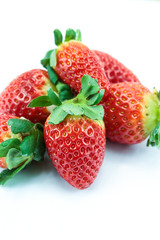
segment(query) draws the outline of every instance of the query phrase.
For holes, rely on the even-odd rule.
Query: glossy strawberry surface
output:
[[[16,118],[14,116],[8,115],[1,113],[0,114],[0,143],[1,143],[6,140],[11,138],[12,135],[11,130],[9,125],[8,127],[8,120],[12,118]],[[2,157],[1,159],[0,157],[0,166],[1,168],[5,168],[7,167],[6,164],[6,157]]]
[[[67,83],[71,88],[77,92],[79,92],[81,87],[81,78],[85,75],[90,75],[92,78],[97,79],[100,87],[100,89],[106,89],[109,83],[109,82],[106,76],[103,68],[96,54],[87,47],[80,42],[76,41],[71,41],[62,44],[58,47],[57,52],[57,63],[54,69],[59,76],[63,82]]]
[[[100,51],[94,50],[93,51],[99,58],[104,68],[105,72],[106,75],[110,83],[128,82],[135,82],[140,83],[139,79],[127,68],[121,63],[117,60],[108,54]]]
[[[104,157],[106,143],[105,134],[105,130],[104,125],[102,121],[95,121],[85,117],[79,117],[69,116],[62,122],[56,125],[48,124],[48,119],[45,124],[44,133],[45,141],[48,153],[51,160],[60,175],[69,183],[73,186],[79,189],[83,189],[88,187],[92,184],[96,177],[102,164]]]
[[[0,95],[0,111],[4,113],[9,114],[20,117],[24,117],[28,119],[34,123],[39,122],[43,124],[50,113],[49,112],[46,107],[32,108],[27,108],[27,106],[30,102],[32,100],[37,97],[42,95],[46,95],[47,89],[47,88],[51,86],[48,76],[48,74],[46,71],[38,69],[34,69],[34,70],[29,71],[22,74],[12,81],[5,89]]]
[[[155,112],[155,119],[152,112],[154,112],[154,98],[152,102],[152,95],[150,91],[145,87],[140,84],[134,83],[118,83],[116,84],[111,84],[108,90],[108,95],[106,99],[102,103],[105,112],[104,116],[104,120],[106,129],[106,135],[110,140],[121,143],[128,144],[133,144],[138,143],[142,141],[149,135],[151,130],[153,130],[157,123],[156,116]]]

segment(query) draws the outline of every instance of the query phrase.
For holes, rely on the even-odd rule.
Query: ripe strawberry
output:
[[[106,128],[106,135],[110,140],[121,143],[128,144],[134,144],[139,143],[149,136],[152,132],[152,138],[148,141],[153,143],[158,136],[158,132],[160,128],[156,125],[160,122],[160,96],[156,90],[152,94],[147,88],[140,84],[124,82],[124,83],[111,84],[108,90],[108,95],[106,99],[102,103],[105,112],[104,116],[104,120]],[[158,142],[154,145],[158,146]]]
[[[11,178],[17,173],[21,170],[33,160],[39,161],[43,159],[45,149],[43,135],[43,128],[41,124],[34,124],[28,120],[15,117],[11,115],[7,115],[0,112],[0,167],[8,169],[3,171],[0,174],[0,184],[3,184]]]
[[[49,91],[48,98],[53,101],[53,104],[58,105],[52,112],[45,124],[44,135],[46,146],[49,156],[53,164],[61,176],[69,183],[73,186],[79,189],[87,188],[93,182],[96,177],[100,167],[103,161],[105,149],[106,141],[104,124],[102,120],[104,113],[102,105],[96,106],[94,105],[100,102],[104,93],[104,89],[99,92],[98,80],[93,79],[89,76],[84,75],[81,81],[82,88],[79,94],[74,98],[70,100],[67,100],[62,103],[58,97],[53,91]],[[31,102],[30,106],[34,107],[34,103],[38,106],[38,99]]]
[[[5,89],[0,95],[0,108],[2,113],[10,114],[16,116],[20,117],[24,117],[28,119],[34,123],[39,122],[43,124],[50,113],[47,107],[30,109],[26,107],[30,101],[39,96],[48,94],[47,93],[47,89],[51,86],[54,91],[56,89],[49,79],[48,74],[46,71],[38,69],[34,69],[34,70],[29,71],[22,74],[12,81]]]
[[[69,28],[66,32],[65,41],[66,42],[62,43],[62,35],[60,31],[56,29],[54,32],[55,38],[55,42],[58,48],[53,50],[48,51],[45,57],[41,62],[44,67],[49,68],[49,71],[51,71],[51,67],[55,71],[62,81],[70,86],[75,92],[79,92],[81,88],[81,78],[85,75],[89,75],[94,78],[98,79],[98,83],[101,89],[106,89],[109,83],[104,71],[103,67],[100,62],[98,56],[86,46],[79,41],[80,38],[78,34],[78,38],[75,31]]]
[[[44,135],[48,153],[51,160],[54,166],[62,177],[73,186],[79,189],[83,189],[88,187],[93,182],[96,177],[100,167],[103,161],[105,148],[105,130],[103,121],[97,121],[81,116],[75,116],[71,115],[66,117],[61,123],[57,124],[49,124],[49,117],[45,124]]]
[[[106,75],[110,83],[128,82],[135,82],[140,83],[139,79],[128,69],[121,63],[114,58],[108,54],[100,51],[94,50],[93,51],[99,58],[104,68],[105,72]]]

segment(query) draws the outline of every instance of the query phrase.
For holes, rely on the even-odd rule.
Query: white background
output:
[[[82,191],[75,189],[60,177],[47,158],[40,164],[34,164],[20,173],[4,187],[0,187],[0,239],[6,240],[35,239],[77,240],[82,239],[133,240],[153,239],[160,240],[160,153],[157,149],[145,147],[146,142],[132,146],[126,146],[108,142],[104,162],[96,180],[90,188]],[[160,1],[100,1],[89,1],[85,0],[73,1],[69,0],[21,1],[16,0],[12,1],[0,1],[0,92],[13,79],[18,75],[33,68],[41,68],[40,61],[46,51],[54,46],[53,29],[60,28],[64,34],[65,29],[71,27],[75,29],[80,28],[82,32],[83,42],[91,48],[105,51],[115,57],[129,68],[138,76],[142,83],[151,90],[155,87],[160,88]]]

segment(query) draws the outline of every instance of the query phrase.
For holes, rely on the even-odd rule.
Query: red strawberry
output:
[[[52,112],[45,124],[44,135],[46,145],[49,156],[60,175],[70,184],[79,189],[83,189],[88,187],[93,182],[96,177],[100,167],[103,161],[106,143],[105,136],[105,130],[103,121],[102,121],[104,113],[102,105],[96,106],[94,105],[100,102],[104,93],[104,89],[99,92],[98,80],[97,80],[85,75],[82,79],[81,82],[82,87],[80,93],[74,98],[70,100],[67,100],[62,103],[58,97],[53,91],[49,91],[47,103],[49,99],[53,101],[53,104],[58,106]],[[38,104],[38,99],[30,102],[30,107]]]
[[[66,117],[64,121],[56,125],[48,123],[49,117],[45,124],[44,135],[48,153],[51,160],[60,175],[68,182],[73,186],[79,189],[83,189],[89,187],[96,177],[100,167],[103,161],[105,148],[105,130],[104,126],[103,121],[97,121],[81,116],[78,117],[73,115]]]
[[[47,53],[45,57],[41,62],[46,69],[48,66],[54,69],[54,70],[63,82],[69,85],[75,92],[79,92],[81,88],[81,78],[85,75],[89,75],[94,78],[98,79],[98,83],[101,89],[106,89],[109,83],[104,71],[103,67],[100,62],[98,56],[91,50],[86,46],[79,41],[80,38],[76,36],[76,32],[70,28],[66,32],[65,42],[62,44],[62,33],[58,30],[54,30],[55,38],[55,42],[58,47],[57,49],[51,50]]]
[[[27,108],[28,103],[35,98],[42,95],[46,95],[47,94],[47,90],[50,86],[51,87],[55,90],[55,86],[51,83],[48,77],[48,73],[46,71],[38,69],[34,69],[34,70],[29,71],[22,74],[12,81],[5,89],[1,94],[0,97],[0,108],[2,113],[10,114],[15,116],[22,117],[22,116],[26,118],[35,123],[39,122],[43,124],[50,113],[49,111],[46,107],[40,108],[35,108],[33,109]]]
[[[15,117],[11,115],[7,115],[2,113],[0,115],[0,167],[8,169],[3,171],[0,174],[0,184],[3,184],[11,178],[20,171],[33,160],[39,161],[43,159],[45,149],[43,135],[43,126],[40,124],[34,124],[28,120]]]
[[[152,134],[152,139],[150,138],[149,142],[154,142],[154,138],[153,135],[157,135],[159,130],[159,125],[157,125],[160,121],[160,94],[158,97],[158,92],[156,91],[152,94],[147,88],[140,84],[134,83],[129,83],[125,82],[123,83],[119,83],[110,85],[107,98],[102,103],[105,112],[104,119],[105,124],[106,128],[106,135],[110,140],[121,143],[128,144],[133,144],[138,143],[142,141],[149,136],[154,129],[157,128]],[[158,145],[158,142],[155,144]]]
[[[121,63],[114,58],[108,54],[100,51],[94,50],[93,51],[99,58],[104,68],[105,72],[106,75],[110,83],[128,82],[135,82],[140,83],[139,79],[128,69]]]

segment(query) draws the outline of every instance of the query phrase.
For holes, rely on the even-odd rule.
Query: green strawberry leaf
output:
[[[63,37],[61,32],[59,31],[61,30],[55,29],[54,32],[55,45],[59,46],[62,42],[63,41]]]
[[[71,88],[70,89],[69,85],[66,84],[59,81],[58,82],[56,85],[56,89],[57,88],[61,101],[68,100],[68,99],[72,99],[74,96],[74,95]]]
[[[35,123],[34,128],[37,130],[41,131],[43,134],[44,126],[43,125],[39,123]]]
[[[54,105],[58,106],[62,104],[61,100],[57,93],[55,92],[54,92],[50,87],[47,91],[48,96],[42,95],[44,96],[40,96],[34,99],[29,103],[27,107],[31,108],[34,107],[45,107],[49,106]]]
[[[54,92],[50,87],[47,91],[48,96],[53,105],[54,105],[58,106],[62,104],[62,103],[57,93],[55,92]]]
[[[63,109],[63,105],[60,106],[55,108],[52,112],[49,119],[48,123],[51,124],[57,124],[63,121],[68,114]]]
[[[59,93],[61,101],[63,101],[71,99],[74,97],[73,93],[71,89],[67,89],[69,90],[63,90],[63,91]]]
[[[45,145],[44,141],[43,132],[39,131],[40,130],[35,129],[35,133],[34,133],[36,140],[34,152],[34,160],[37,161],[42,161],[44,157],[45,149]]]
[[[49,77],[50,81],[54,84],[56,84],[58,80],[58,76],[53,69],[53,68],[50,67],[49,62],[46,67],[47,67]]]
[[[56,58],[57,50],[55,49],[53,49],[52,53],[51,51],[50,60],[50,67],[55,68],[55,67],[57,63],[57,56]]]
[[[147,142],[147,146],[157,146],[159,150],[160,148],[160,121],[155,128],[151,133]]]
[[[30,135],[25,137],[22,142],[20,146],[20,148],[23,156],[24,155],[29,155],[34,153],[34,151],[36,143],[36,139],[34,134],[32,134]]]
[[[67,42],[71,40],[75,40],[76,38],[76,32],[72,29],[67,29],[66,31],[65,38],[65,42]]]
[[[26,161],[19,167],[15,168],[17,169],[8,170],[10,169],[4,170],[0,173],[0,185],[3,185],[9,180],[13,177],[19,172],[27,166],[32,160],[32,156],[28,156]]]
[[[46,53],[45,57],[41,60],[41,64],[42,64],[44,68],[47,68],[47,65],[51,64],[50,63],[50,56],[53,50],[54,49],[50,50]]]
[[[10,149],[6,157],[7,168],[10,170],[14,168],[16,168],[28,159],[28,156],[24,155],[22,155],[22,152],[20,150],[13,148],[11,149]]]
[[[106,90],[102,89],[101,90],[87,101],[87,104],[90,105],[95,105],[99,103],[102,99],[105,91]]]
[[[82,41],[81,31],[78,29],[76,31],[76,40],[78,41]]]
[[[56,85],[56,87],[58,91],[58,92],[62,92],[64,90],[71,90],[71,89],[69,85],[64,83],[60,81],[58,81]]]
[[[94,120],[103,120],[104,112],[104,110],[102,106],[101,105],[97,106],[91,106],[83,105],[84,115]]]
[[[82,104],[67,103],[63,105],[62,104],[62,108],[67,114],[74,115],[83,115],[84,111],[81,105]]]
[[[8,156],[7,155],[8,151],[12,148],[20,149],[19,148],[20,143],[21,145],[21,141],[19,139],[15,138],[11,138],[11,139],[6,140],[1,143],[0,146],[0,158]]]
[[[30,131],[34,126],[34,124],[33,123],[26,119],[21,119],[16,118],[12,119],[9,119],[8,124],[10,127],[11,125],[11,129],[12,133],[16,134],[21,133],[26,133]]]
[[[40,107],[45,107],[53,105],[52,104],[52,103],[49,97],[44,95],[45,96],[40,96],[34,99],[29,103],[27,107],[29,108]]]
[[[91,95],[96,94],[99,90],[98,80],[97,79],[93,79],[92,77],[88,75],[84,75],[81,80],[81,92],[86,98],[90,96]]]

